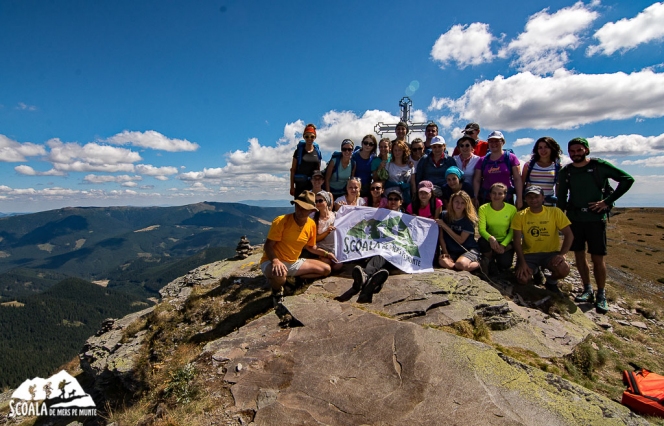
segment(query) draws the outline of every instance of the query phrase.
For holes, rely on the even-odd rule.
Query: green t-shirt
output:
[[[516,207],[505,202],[503,209],[497,211],[492,208],[490,202],[480,206],[478,211],[479,221],[478,227],[480,235],[487,240],[492,236],[503,246],[507,246],[513,239],[513,231],[511,227],[512,219],[516,215],[517,211]]]
[[[606,212],[598,213],[588,210],[589,204],[603,200],[610,206],[619,198],[628,191],[635,180],[629,175],[603,159],[592,159],[586,166],[576,167],[572,164],[565,165],[559,172],[557,192],[557,206],[566,212],[569,219],[573,221],[586,222],[606,220]],[[618,185],[612,195],[604,199],[602,188],[607,183],[609,179],[616,181]],[[599,173],[599,180],[595,174]],[[599,172],[595,171],[596,166]],[[602,185],[598,185],[598,180]]]

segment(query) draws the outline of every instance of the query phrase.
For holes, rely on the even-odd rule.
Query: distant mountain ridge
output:
[[[151,268],[171,264],[211,248],[223,248],[218,254],[223,258],[232,255],[235,246],[243,234],[253,243],[263,243],[273,217],[292,211],[292,207],[284,208],[250,206],[237,203],[204,202],[190,205],[171,207],[74,207],[23,215],[0,218],[0,301],[38,292],[68,276],[76,277],[91,281],[109,280],[109,287],[127,287],[127,270],[137,274]],[[142,292],[144,296],[157,292],[158,288],[149,288]],[[124,276],[123,280],[117,281],[119,276]]]

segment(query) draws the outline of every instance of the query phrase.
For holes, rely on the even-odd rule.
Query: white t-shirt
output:
[[[319,219],[317,226],[317,234],[322,234],[327,231],[329,227],[333,225],[336,217],[335,213],[329,210],[329,215],[327,220]],[[327,251],[334,252],[334,236],[331,232],[323,239],[317,241],[317,246]]]
[[[464,165],[460,155],[457,155],[453,157],[456,163],[458,168],[464,173],[464,181],[465,181],[472,185],[473,184],[474,172],[477,162],[481,160],[482,157],[472,154],[464,168]]]
[[[366,206],[367,204],[366,198],[362,197],[357,197],[356,202],[355,204],[349,204],[347,203],[345,195],[342,195],[335,200],[335,203],[339,203],[343,202],[349,205],[362,206]]]
[[[413,168],[412,168],[407,164],[400,166],[393,162],[387,163],[386,169],[388,172],[388,181],[398,183],[406,182],[410,182],[410,178],[413,172]]]

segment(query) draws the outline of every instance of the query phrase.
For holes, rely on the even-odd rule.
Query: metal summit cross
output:
[[[408,134],[414,131],[420,131],[424,132],[428,123],[413,123],[410,119],[410,109],[412,105],[412,100],[408,97],[404,97],[400,100],[399,104],[401,112],[400,121],[407,123],[409,130]],[[386,124],[379,122],[374,129],[375,133],[380,137],[385,133],[395,133],[397,123],[393,124]]]

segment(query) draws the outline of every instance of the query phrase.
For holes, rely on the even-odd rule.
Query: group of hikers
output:
[[[293,155],[290,179],[290,193],[294,198],[295,213],[277,217],[269,230],[261,263],[262,271],[273,289],[273,298],[278,315],[283,309],[283,288],[289,277],[308,279],[323,277],[342,267],[334,253],[335,212],[344,205],[383,208],[434,220],[438,226],[438,248],[434,259],[440,267],[462,271],[480,271],[487,276],[511,270],[516,255],[515,277],[518,283],[526,284],[532,281],[559,295],[558,281],[569,274],[570,266],[565,257],[572,250],[584,290],[574,301],[594,303],[597,312],[606,313],[608,309],[605,291],[607,242],[606,227],[609,212],[615,201],[628,191],[634,181],[631,176],[605,160],[590,157],[589,142],[583,138],[574,138],[567,143],[571,164],[561,166],[562,149],[552,137],[540,137],[534,144],[530,161],[522,166],[514,153],[505,147],[506,141],[501,131],[491,132],[486,141],[480,139],[480,126],[476,123],[468,123],[451,156],[435,122],[426,125],[425,140],[417,138],[407,143],[408,124],[400,121],[395,128],[396,139],[383,138],[379,141],[371,134],[364,136],[358,146],[350,139],[343,139],[339,150],[333,153],[325,168],[321,170],[322,153],[316,142],[316,125],[308,124]],[[377,293],[388,278],[391,264],[381,256],[375,256],[352,268],[353,291],[361,293],[357,302],[371,302],[372,294]],[[597,290],[593,291],[586,253],[590,253]],[[615,189],[609,184],[609,179],[617,182]]]

